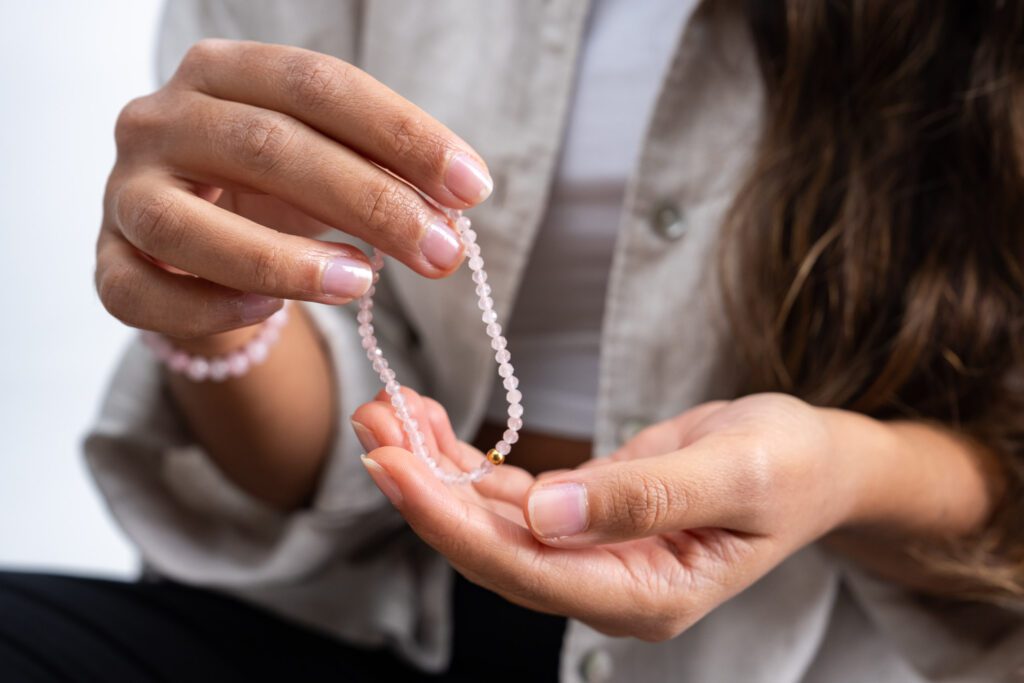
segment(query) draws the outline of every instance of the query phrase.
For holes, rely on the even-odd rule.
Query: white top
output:
[[[524,404],[529,411],[529,430],[588,439],[593,437],[599,373],[600,339],[609,270],[621,219],[627,183],[632,172],[658,88],[682,26],[693,8],[694,0],[650,0],[638,3],[627,0],[599,0],[593,4],[580,56],[574,98],[569,111],[565,141],[552,185],[547,212],[541,224],[508,325],[507,334],[517,376],[529,392]],[[505,390],[496,383],[485,414],[490,421],[505,422]]]

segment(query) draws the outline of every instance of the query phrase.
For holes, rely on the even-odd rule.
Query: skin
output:
[[[203,40],[192,47],[169,82],[155,92],[127,103],[116,123],[117,160],[106,185],[103,220],[96,243],[95,285],[103,306],[125,325],[164,333],[184,350],[209,356],[240,347],[253,336],[258,324],[291,298],[299,304],[268,360],[240,378],[221,383],[194,383],[164,369],[165,379],[193,432],[222,469],[252,495],[284,511],[305,504],[336,428],[337,388],[332,386],[325,346],[302,310],[302,303],[344,304],[363,294],[369,284],[368,257],[354,246],[317,238],[335,230],[363,239],[427,278],[446,277],[460,265],[464,251],[457,239],[452,261],[440,269],[424,247],[429,225],[445,217],[416,191],[449,208],[465,209],[486,198],[490,183],[484,162],[470,146],[433,118],[362,71],[338,59],[298,48],[245,41]],[[367,276],[339,293],[324,293],[328,260],[342,255]],[[476,191],[452,174],[460,159],[476,166],[487,183]],[[244,316],[244,303],[264,305]]]
[[[940,427],[908,422],[885,423],[846,411],[816,408],[785,394],[759,394],[732,401],[705,404],[644,430],[617,452],[573,468],[536,476],[507,463],[476,484],[449,488],[403,446],[402,430],[383,395],[359,408],[352,418],[369,452],[366,469],[419,536],[447,558],[466,578],[530,609],[573,617],[608,635],[631,636],[653,642],[671,639],[805,545],[822,538],[870,569],[915,588],[941,592],[947,587],[908,557],[907,543],[935,541],[971,532],[984,524],[996,495],[979,449]],[[579,534],[548,539],[534,527],[528,500],[539,488],[567,482],[584,483],[590,512],[589,526]],[[456,439],[442,406],[406,390],[414,417],[421,417],[429,449],[446,467],[468,469],[484,457],[478,450]]]
[[[305,306],[350,302],[365,286],[330,296],[322,290],[327,258],[340,255],[364,265],[367,257],[353,246],[317,239],[333,229],[364,239],[428,279],[447,276],[459,266],[461,251],[447,268],[435,267],[420,247],[429,223],[440,214],[413,187],[442,205],[463,210],[486,198],[487,192],[463,194],[449,188],[450,170],[459,155],[487,168],[468,145],[427,114],[354,67],[331,57],[291,47],[221,40],[197,43],[166,87],[126,105],[116,125],[118,157],[107,184],[94,283],[106,310],[127,325],[161,332],[192,353],[217,354],[240,347],[286,297],[297,305],[267,361],[228,381],[194,383],[164,370],[168,388],[195,437],[225,474],[255,498],[286,512],[308,506],[338,424],[337,393],[329,358]],[[805,545],[819,539],[885,576],[928,590],[945,590],[905,553],[909,543],[960,536],[982,526],[1000,492],[984,450],[935,424],[880,423],[856,414],[813,408],[789,396],[761,395],[700,406],[642,432],[612,456],[582,462],[590,444],[567,444],[525,431],[516,449],[529,470],[507,463],[477,485],[447,488],[403,447],[402,431],[382,397],[359,408],[352,425],[369,452],[368,471],[420,536],[469,579],[529,608],[575,617],[604,632],[655,641],[672,637]],[[529,498],[539,487],[571,481],[584,483],[591,517],[586,533],[547,539],[531,522]],[[409,405],[426,427],[428,445],[445,466],[467,469],[479,462],[480,452],[456,439],[442,407],[409,392]],[[243,317],[244,304],[262,303],[264,309]],[[544,473],[551,462],[567,466]]]

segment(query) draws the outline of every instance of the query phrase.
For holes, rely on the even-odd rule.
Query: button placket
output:
[[[612,657],[608,651],[600,648],[595,648],[586,652],[580,660],[579,671],[582,680],[588,683],[604,683],[611,680],[614,669]]]

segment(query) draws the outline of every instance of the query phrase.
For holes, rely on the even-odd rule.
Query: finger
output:
[[[154,264],[115,231],[103,229],[97,242],[97,265],[94,276],[96,289],[102,303],[108,312],[126,325],[147,330],[155,330],[175,337],[194,338],[226,331],[259,322],[281,308],[283,300],[234,290],[200,278],[172,273]]]
[[[478,481],[472,484],[478,491],[489,498],[509,502],[519,510],[527,492],[536,479],[526,470],[506,462]],[[482,455],[479,450],[457,438],[452,427],[447,411],[434,398],[422,397],[425,409],[429,417],[440,446],[445,452],[462,453],[462,458],[454,458],[462,469],[467,470],[479,466]]]
[[[359,438],[368,452],[380,446],[396,446],[412,451],[411,439],[395,414],[395,409],[391,402],[391,396],[382,388],[373,400],[362,405],[352,414],[352,420],[358,434],[365,434],[364,429],[371,437],[367,439]],[[423,437],[427,451],[444,470],[449,471],[456,469],[457,465],[446,452],[439,448],[436,437],[418,394],[407,387],[401,387],[401,391],[406,409]]]
[[[165,141],[161,157],[192,180],[213,184],[225,181],[276,196],[320,221],[362,239],[388,253],[421,274],[436,278],[450,273],[460,263],[465,249],[446,217],[406,183],[378,167],[354,151],[288,115],[245,104],[224,101],[194,92],[180,96],[176,116],[162,123],[161,134]]]
[[[450,471],[469,471],[479,466],[483,461],[484,455],[477,449],[457,439],[444,408],[434,399],[422,396],[404,386],[402,390],[412,414],[426,417],[426,424],[420,419],[421,428],[427,436],[429,452],[442,455],[450,465],[446,469]],[[521,519],[521,509],[526,493],[534,480],[530,474],[521,468],[507,465],[502,465],[472,484],[473,488],[487,498],[513,505],[516,511],[515,518]],[[366,420],[373,420],[375,425],[386,425],[393,439],[395,434],[403,434],[390,402],[390,398],[383,389],[374,399],[381,407]],[[389,440],[379,442],[383,444],[408,446],[407,442]]]
[[[253,42],[208,40],[195,44],[183,61],[177,76],[212,96],[289,114],[400,175],[442,204],[459,210],[486,200],[494,185],[483,161],[472,148],[434,118],[363,71],[334,57],[294,47]]]
[[[656,423],[641,430],[615,452],[606,457],[612,462],[663,454],[680,449],[692,442],[691,431],[705,419],[726,405],[728,401],[714,401],[699,405],[673,418]]]
[[[345,303],[363,294],[373,279],[368,259],[355,247],[277,232],[195,196],[179,181],[154,172],[133,176],[112,192],[110,214],[117,229],[137,248],[161,260],[212,282],[243,291],[292,299],[302,299],[328,303]]]
[[[731,457],[729,441],[706,439],[685,449],[661,455],[623,461],[575,471],[537,483],[529,492],[525,515],[531,528],[540,540],[557,546],[572,547],[619,542],[687,529],[715,527],[757,534],[757,513],[765,484],[747,465],[748,458]]]
[[[423,463],[402,449],[383,447],[370,453],[368,458],[381,467],[401,496],[396,505],[415,532],[436,550],[446,556],[455,568],[476,584],[485,586],[518,604],[544,612],[587,615],[600,610],[591,594],[613,595],[621,592],[621,576],[612,565],[612,556],[594,549],[570,550],[549,547],[538,542],[527,529],[490,510],[472,503],[463,497],[451,495],[450,489],[437,479]],[[589,589],[581,592],[580,585]]]

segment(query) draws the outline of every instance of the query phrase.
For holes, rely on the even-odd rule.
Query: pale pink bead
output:
[[[246,352],[250,360],[254,364],[261,364],[266,360],[269,350],[266,344],[259,340],[254,340],[245,346]]]
[[[522,419],[517,417],[510,417],[507,422],[507,425],[509,429],[517,431],[521,429],[523,425]]]
[[[510,444],[503,440],[500,440],[495,446],[495,450],[502,455],[508,455],[511,449]]]
[[[511,376],[504,379],[503,384],[504,388],[510,391],[517,388],[519,383],[517,377]]]
[[[190,379],[197,382],[205,380],[208,376],[210,367],[208,362],[203,357],[193,357],[190,361],[186,370],[186,373]]]
[[[500,324],[495,322],[487,325],[486,329],[487,335],[493,338],[500,336],[502,332],[502,328]]]
[[[210,363],[209,375],[211,379],[218,382],[226,379],[230,374],[230,365],[226,358],[217,358]]]
[[[261,340],[262,341],[269,346],[275,343],[279,338],[280,333],[278,329],[272,327],[268,327],[259,335]]]
[[[503,433],[503,440],[509,444],[514,444],[519,440],[519,435],[517,431],[508,429]]]
[[[185,372],[189,365],[190,359],[189,355],[184,352],[179,350],[174,352],[169,359],[169,365],[171,369],[177,372]]]
[[[509,406],[508,411],[508,416],[516,418],[521,418],[524,412],[522,404],[514,404]]]
[[[513,374],[514,370],[513,366],[509,362],[504,362],[499,366],[498,370],[498,374],[503,378],[508,378]]]
[[[497,351],[507,348],[507,340],[502,336],[494,338],[491,342],[491,348]]]
[[[237,377],[244,375],[248,370],[250,366],[250,362],[248,356],[244,353],[240,351],[232,352],[228,357],[228,361],[230,373],[232,376]]]
[[[502,349],[495,352],[495,360],[499,363],[505,363],[509,361],[511,357],[510,352],[506,349]]]
[[[169,361],[175,352],[174,348],[168,344],[161,344],[156,347],[155,352],[158,359],[165,362]]]
[[[522,399],[522,395],[520,391],[516,389],[514,389],[507,392],[506,397],[507,402],[511,404],[516,404],[521,403]]]
[[[483,311],[481,317],[484,322],[489,324],[491,323],[495,323],[497,319],[497,313],[491,309]]]

